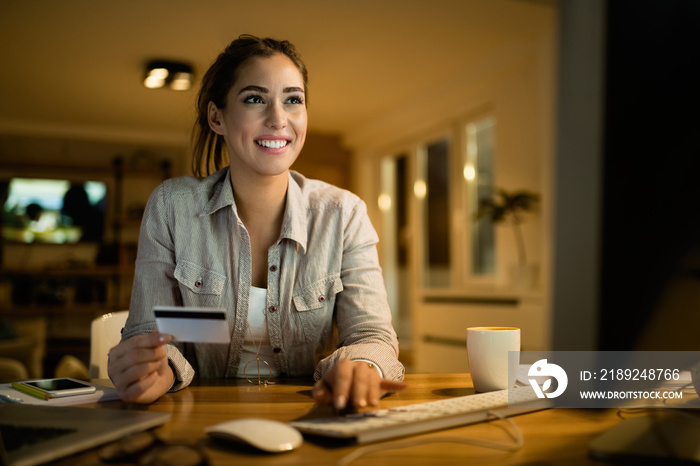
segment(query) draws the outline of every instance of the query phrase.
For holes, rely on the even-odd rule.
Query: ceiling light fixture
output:
[[[166,86],[173,90],[181,91],[190,89],[192,85],[194,75],[192,67],[188,64],[182,62],[178,62],[159,60],[152,60],[147,64],[146,71],[143,83],[146,88],[153,89],[161,88]]]

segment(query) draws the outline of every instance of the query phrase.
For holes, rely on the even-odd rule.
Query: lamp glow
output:
[[[192,77],[191,73],[178,72],[180,73],[176,73],[170,85],[171,89],[176,90],[187,90],[191,87]]]
[[[378,205],[379,209],[383,212],[386,212],[390,210],[392,202],[391,200],[391,196],[389,194],[383,193],[378,197]]]
[[[415,197],[419,199],[423,199],[426,197],[427,191],[427,186],[424,180],[417,180],[414,184],[414,185],[413,189]]]
[[[169,73],[169,71],[165,68],[153,68],[155,69],[151,69],[148,73],[148,77],[151,77],[159,79],[164,79],[168,77]]]
[[[471,164],[466,164],[464,167],[463,171],[463,175],[466,181],[472,181],[474,180],[476,176],[476,172],[474,166]]]
[[[159,60],[155,60],[147,63],[146,71],[143,83],[146,88],[153,89],[167,87],[173,90],[182,91],[187,90],[191,88],[194,75],[191,66],[185,63]]]
[[[145,78],[144,82],[144,86],[150,89],[154,89],[163,87],[165,83],[165,79],[154,76],[149,76]]]

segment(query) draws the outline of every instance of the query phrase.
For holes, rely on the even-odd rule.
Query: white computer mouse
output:
[[[259,418],[246,418],[222,422],[205,428],[205,432],[212,438],[248,444],[263,451],[277,453],[290,451],[300,446],[303,442],[303,437],[297,429],[285,423],[274,420]]]

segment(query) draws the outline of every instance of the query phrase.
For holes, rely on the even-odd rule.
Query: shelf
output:
[[[12,316],[33,317],[54,315],[77,314],[91,314],[100,315],[106,313],[128,309],[130,303],[124,303],[120,306],[116,306],[108,303],[77,303],[73,304],[49,304],[43,305],[39,304],[19,305],[10,304],[0,305],[0,315],[9,317]]]
[[[539,300],[543,297],[541,291],[536,289],[528,290],[520,290],[512,287],[480,286],[474,286],[469,289],[443,288],[422,289],[417,292],[417,297],[424,302],[443,303],[495,302],[512,302],[516,303],[523,300]]]
[[[86,167],[40,167],[55,173],[65,174],[67,179],[73,179],[76,172],[84,178],[111,173],[109,200],[105,207],[105,227],[111,235],[107,234],[104,239],[108,244],[91,243],[77,251],[63,251],[65,245],[44,243],[27,245],[21,242],[22,249],[14,247],[15,243],[6,240],[0,243],[7,266],[0,266],[0,318],[40,318],[48,323],[48,342],[44,363],[44,373],[51,375],[55,365],[63,355],[70,354],[86,361],[89,357],[89,335],[91,321],[103,314],[128,309],[135,270],[135,262],[141,217],[151,191],[159,183],[171,176],[171,161],[141,153],[129,158],[116,156],[110,165]],[[37,166],[16,164],[16,173],[35,174]],[[11,261],[7,261],[10,248],[14,254]],[[95,262],[112,264],[98,266]],[[76,243],[77,247],[88,243]]]
[[[70,267],[62,267],[48,268],[46,267],[38,268],[0,267],[0,277],[7,277],[11,278],[19,276],[29,276],[41,278],[44,277],[62,277],[66,278],[75,277],[103,277],[124,276],[133,275],[135,268],[133,265],[96,266],[88,265],[81,267],[72,266]]]
[[[32,316],[97,314],[129,308],[130,284],[133,278],[135,269],[134,265],[92,266],[77,267],[73,265],[69,267],[42,268],[12,267],[0,268],[0,281],[3,285],[0,303],[0,315],[28,315]]]
[[[141,225],[142,218],[137,218],[124,217],[116,219],[113,223],[117,227],[122,227],[139,228]]]

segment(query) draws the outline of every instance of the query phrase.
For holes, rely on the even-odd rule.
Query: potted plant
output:
[[[518,257],[517,267],[514,272],[516,284],[522,284],[526,281],[530,283],[526,286],[533,286],[536,280],[537,268],[536,264],[529,264],[526,252],[526,248],[521,226],[523,222],[523,215],[534,210],[540,201],[538,193],[526,190],[520,190],[508,191],[504,189],[498,189],[496,195],[492,198],[483,198],[479,200],[479,206],[476,216],[477,220],[487,218],[495,225],[508,222],[512,228],[515,240]]]

